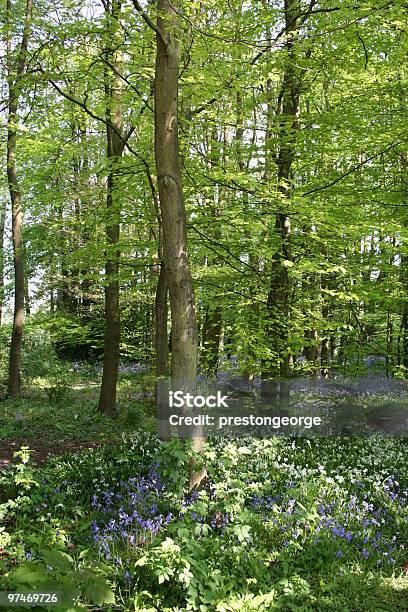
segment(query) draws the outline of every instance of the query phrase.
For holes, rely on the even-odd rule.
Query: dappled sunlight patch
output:
[[[71,388],[76,391],[80,391],[85,390],[98,388],[100,387],[100,383],[92,381],[87,381],[89,382],[84,382],[78,383],[72,386]]]

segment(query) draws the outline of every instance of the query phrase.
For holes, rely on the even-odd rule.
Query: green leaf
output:
[[[115,604],[115,594],[107,582],[103,579],[99,577],[95,576],[91,580],[85,587],[85,596],[93,603],[98,605],[107,604]]]
[[[46,563],[47,564],[60,570],[65,571],[73,564],[73,558],[68,554],[62,551],[54,549],[44,550],[40,551],[41,556]]]
[[[36,566],[32,564],[23,564],[10,574],[9,578],[12,584],[17,584],[38,585],[38,583],[44,582],[47,578],[47,576],[44,568],[40,566]]]

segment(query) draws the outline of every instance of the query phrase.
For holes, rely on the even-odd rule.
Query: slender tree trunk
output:
[[[11,40],[12,10],[11,0],[7,0],[6,11],[6,19],[9,30],[7,36],[8,101],[7,142],[7,176],[11,202],[12,218],[12,233],[14,276],[14,304],[13,327],[10,348],[8,384],[8,394],[13,397],[20,395],[21,353],[24,319],[24,256],[22,230],[23,222],[21,195],[18,182],[16,154],[17,142],[18,109],[23,79],[27,65],[28,45],[31,29],[32,7],[32,0],[26,0],[23,34],[15,58],[13,57]]]
[[[285,210],[290,203],[292,194],[292,166],[295,155],[295,145],[298,122],[297,118],[299,106],[300,84],[300,78],[296,64],[296,56],[294,47],[298,29],[298,21],[300,13],[299,0],[284,0],[284,6],[286,33],[286,48],[285,63],[282,86],[279,98],[280,107],[279,111],[280,121],[279,148],[277,158],[277,177],[281,211],[275,214],[274,241],[278,241],[278,247],[273,257],[270,286],[268,297],[269,335],[272,351],[279,361],[279,376],[286,377],[291,375],[290,358],[286,350],[286,341],[289,313],[289,301],[291,285],[288,270],[292,260],[291,245],[291,223],[290,216]],[[273,368],[263,374],[265,378],[274,373]],[[287,387],[283,385],[283,392],[286,396]]]
[[[93,301],[91,290],[92,280],[89,278],[93,271],[87,267],[86,262],[80,264],[79,276],[80,312],[81,320],[85,322],[91,319],[91,308]],[[82,156],[80,166],[82,177],[86,182],[85,186],[87,189],[90,185],[89,173],[90,163],[86,147]],[[92,233],[89,228],[88,224],[81,223],[78,228],[79,236],[79,243],[82,247],[90,242]],[[86,145],[87,137],[87,124],[85,118],[78,128],[79,145],[81,143]],[[80,197],[80,216],[82,220],[84,215],[89,208],[89,196]]]
[[[155,79],[155,155],[158,184],[163,237],[163,259],[167,276],[171,309],[172,341],[171,375],[173,384],[181,389],[194,387],[197,375],[198,337],[193,286],[187,252],[187,239],[186,216],[179,159],[178,126],[178,80],[180,65],[180,51],[179,46],[180,28],[178,23],[177,2],[172,4],[167,0],[158,0],[157,5],[158,10],[156,38],[157,44]],[[193,464],[190,471],[190,488],[197,486],[204,476],[204,471],[195,471]],[[200,431],[193,439],[193,449],[197,451],[202,450],[203,438]]]
[[[6,207],[5,203],[2,203],[2,207],[0,210],[0,324],[1,326],[3,316],[4,294],[4,239],[5,225],[6,211]]]
[[[177,130],[178,98],[179,46],[174,31],[177,27],[177,16],[175,11],[167,0],[158,0],[158,26],[167,44],[158,36],[157,41],[156,77],[155,84],[155,150],[163,233],[163,256],[168,277],[169,293],[171,308],[172,330],[172,379],[178,381],[195,380],[197,372],[197,325],[193,287],[187,252],[186,217],[179,160],[178,129]]]
[[[408,369],[408,303],[404,301],[403,308],[403,312],[401,322],[402,344],[403,349],[402,352],[402,365]]]
[[[168,306],[167,302],[168,296],[168,289],[167,278],[165,268],[163,263],[161,263],[156,290],[155,303],[155,341],[156,363],[156,373],[157,377],[168,376],[168,363],[169,357],[167,320],[168,316]]]
[[[62,204],[59,204],[57,209],[58,227],[58,239],[57,248],[58,254],[57,258],[58,274],[58,283],[56,293],[56,308],[58,312],[65,313],[71,313],[71,278],[70,269],[67,263],[67,255],[69,251],[68,238],[68,234],[64,218],[64,209]]]
[[[408,365],[408,298],[403,299],[402,310],[401,323],[399,332],[397,345],[398,355],[398,365],[400,365],[401,359],[401,336],[402,338],[402,365],[406,368],[405,375],[407,377]],[[408,196],[407,174],[408,166],[408,153],[405,151],[399,155],[401,178],[401,189],[406,203]],[[400,276],[403,289],[407,296],[408,286],[408,256],[402,252],[401,257]],[[401,107],[406,111],[406,97],[404,88],[400,88],[400,97]],[[405,247],[408,242],[405,237],[408,230],[408,217],[405,217],[403,224],[405,230],[405,234],[402,243]],[[391,259],[391,267],[393,264],[393,259]],[[388,343],[388,333],[387,334],[387,345]],[[388,324],[387,331],[388,332]]]
[[[158,421],[158,435],[159,439],[166,441],[170,439],[169,408],[169,382],[168,378],[169,372],[169,349],[168,326],[168,285],[166,272],[163,261],[161,261],[155,296],[155,341],[156,375],[157,379],[156,386],[156,398]]]
[[[117,411],[116,402],[119,361],[120,331],[119,272],[120,205],[118,168],[123,151],[122,127],[122,64],[121,37],[119,19],[121,8],[121,0],[112,0],[109,18],[109,47],[106,52],[107,59],[114,68],[113,73],[106,71],[105,80],[105,90],[107,98],[107,150],[108,172],[106,210],[106,235],[107,241],[105,273],[105,336],[102,381],[98,408],[100,412],[110,417],[116,416]]]
[[[393,354],[393,322],[392,317],[390,312],[388,310],[387,317],[386,340],[386,377],[392,376]]]
[[[8,391],[10,396],[14,397],[20,395],[21,348],[23,332],[24,316],[24,294],[25,290],[22,230],[23,219],[21,201],[21,195],[17,181],[16,150],[17,135],[16,131],[17,113],[17,100],[13,94],[9,109],[9,122],[7,144],[7,172],[12,208],[12,233],[14,276],[14,308],[13,325],[10,349]]]
[[[250,329],[248,346],[247,346],[245,359],[246,361],[243,376],[251,384],[257,371],[257,352],[256,339],[259,334],[259,304],[253,296],[253,301],[248,308],[247,319],[248,329]],[[249,164],[248,159],[244,159],[244,135],[245,131],[244,104],[244,100],[241,91],[238,91],[236,97],[236,116],[237,126],[235,137],[237,153],[237,160],[240,173],[244,174],[249,171]],[[250,267],[255,271],[259,273],[260,263],[260,259],[254,250],[252,243],[253,242],[250,217],[251,213],[249,202],[249,195],[248,190],[244,189],[241,193],[243,213],[249,221],[244,233],[245,239],[248,245],[248,258]],[[265,139],[265,162],[264,177],[265,183],[269,182],[271,177],[270,172],[270,158],[269,143],[271,136],[272,105],[271,92],[269,88],[270,81],[268,80],[267,125]],[[259,290],[259,276],[255,274],[249,284],[248,288],[251,296],[256,295]],[[270,40],[270,33],[268,28],[267,37],[268,43]]]
[[[218,365],[220,340],[222,328],[222,315],[221,308],[217,305],[215,308],[207,307],[204,317],[202,332],[202,340],[205,351],[205,356],[203,363],[206,371],[209,375],[213,375],[217,373]]]
[[[401,335],[402,337],[402,365],[408,369],[408,300],[407,298],[403,300],[402,309],[401,326],[398,341],[398,362],[400,362],[400,353]],[[406,200],[408,196],[408,189],[406,179],[408,167],[407,154],[403,153],[400,157],[401,167],[401,173],[403,178],[402,183],[402,190]],[[401,254],[401,261],[400,272],[403,289],[407,292],[408,288],[408,256],[405,254]],[[408,219],[404,219],[404,225],[405,231],[408,232]]]
[[[24,284],[24,305],[25,315],[28,316],[31,314],[30,291],[30,272],[27,255],[25,245],[23,245],[23,257],[25,265]]]
[[[200,355],[200,360],[207,375],[212,376],[216,374],[218,367],[220,338],[222,330],[222,309],[215,296],[211,305],[207,305],[204,312],[201,335],[202,341],[202,349]],[[211,215],[214,220],[211,231],[212,239],[217,243],[221,242],[222,238],[221,228],[219,220],[224,206],[226,194],[224,189],[220,186],[218,190],[218,198],[215,189],[211,209]],[[214,167],[217,168],[220,162],[221,142],[218,138],[217,126],[213,126],[209,147],[209,163],[210,169]],[[220,257],[209,252],[206,257],[206,262],[209,267],[215,267],[221,264]],[[222,160],[224,167],[227,161],[227,151],[229,144],[228,134],[224,131]]]
[[[29,289],[30,291],[29,282],[29,278],[27,274],[26,273],[24,292],[24,301],[25,313],[28,317],[31,313],[30,294]]]
[[[321,374],[323,378],[327,380],[330,375],[330,356],[329,358],[330,353],[330,349],[329,338],[325,336],[321,342],[320,358],[321,364]],[[328,313],[328,309],[322,309],[322,317],[326,317]]]

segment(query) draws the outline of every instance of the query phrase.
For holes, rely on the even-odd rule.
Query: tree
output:
[[[28,46],[31,29],[32,13],[32,0],[27,0],[25,9],[23,31],[20,43],[14,53],[12,47],[12,20],[13,8],[11,0],[7,0],[6,12],[7,26],[7,52],[8,108],[7,135],[7,176],[11,202],[12,218],[12,233],[14,276],[14,306],[13,327],[10,348],[8,385],[8,394],[13,397],[20,395],[21,347],[22,341],[24,318],[24,295],[25,291],[23,239],[22,232],[23,218],[21,193],[19,187],[17,175],[17,152],[18,114],[19,104],[28,57]]]
[[[0,326],[2,322],[4,299],[4,238],[5,228],[6,210],[6,206],[5,202],[1,199],[0,210]]]
[[[177,6],[173,6],[168,0],[158,0],[157,7],[155,84],[154,94],[155,112],[155,156],[159,195],[163,246],[163,259],[167,277],[171,314],[171,375],[173,383],[181,389],[194,386],[197,378],[198,336],[194,292],[187,250],[187,233],[185,205],[179,161],[178,120],[178,84],[180,65],[180,30]],[[193,465],[190,475],[190,488],[196,486],[203,477],[203,472],[195,472]],[[193,439],[193,449],[197,451],[202,450],[203,438],[199,435]]]
[[[270,286],[268,294],[268,309],[271,322],[270,333],[270,339],[274,353],[279,359],[279,375],[286,377],[290,376],[290,357],[286,348],[290,307],[290,284],[289,267],[293,265],[292,258],[290,205],[293,188],[292,167],[296,150],[296,133],[298,129],[298,114],[299,110],[300,82],[299,71],[297,67],[297,57],[296,42],[300,12],[300,4],[298,0],[284,0],[284,14],[286,35],[284,65],[281,90],[278,99],[278,112],[280,124],[279,139],[277,158],[278,210],[275,215],[274,238],[279,246],[273,256]]]
[[[124,144],[122,130],[122,44],[120,22],[121,0],[112,0],[112,4],[106,3],[106,9],[108,20],[108,41],[105,53],[106,57],[105,80],[105,93],[107,109],[106,116],[107,154],[108,172],[106,212],[107,261],[105,267],[106,274],[105,297],[105,336],[102,383],[99,400],[99,411],[111,417],[117,413],[116,396],[119,360],[120,330],[119,277],[119,265],[120,253],[119,249],[121,198],[118,183],[119,166]]]

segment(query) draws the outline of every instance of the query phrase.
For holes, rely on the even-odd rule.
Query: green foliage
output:
[[[188,255],[196,288],[198,320],[221,316],[225,352],[239,357],[241,370],[248,376],[279,369],[283,358],[307,353],[329,339],[333,369],[357,370],[364,354],[390,355],[389,371],[404,362],[403,326],[407,299],[404,260],[407,256],[406,184],[406,43],[401,25],[406,22],[406,6],[400,1],[378,7],[361,5],[317,6],[300,18],[292,48],[278,33],[284,31],[284,10],[280,3],[207,2],[198,15],[194,4],[182,1],[179,6],[195,33],[190,46],[185,35],[180,37],[183,60],[179,96],[180,143],[189,240]],[[103,269],[110,248],[105,235],[106,178],[109,168],[105,148],[106,77],[113,74],[100,59],[111,31],[106,11],[95,12],[93,26],[82,12],[74,13],[62,5],[51,11],[45,1],[34,15],[32,50],[38,49],[38,69],[25,75],[21,101],[32,109],[18,129],[18,167],[25,212],[25,256],[33,303],[48,314],[43,318],[59,354],[75,359],[101,355],[104,334]],[[154,168],[152,97],[154,70],[153,33],[130,3],[124,3],[120,43],[126,51],[123,55],[122,99],[124,130],[129,136],[116,183],[121,224],[119,285],[121,290],[122,356],[134,360],[149,360],[153,355],[154,297],[157,279],[158,227],[151,184],[157,189]],[[290,130],[290,117],[283,114],[287,71],[292,65],[300,96],[295,128]],[[289,289],[287,313],[267,301],[275,277],[286,278]],[[284,215],[291,224],[289,251],[283,254],[276,213]],[[285,150],[291,159],[290,176],[283,177],[278,161]],[[301,366],[294,364],[293,374],[316,371],[315,358]],[[13,37],[20,33],[21,6],[10,24]],[[203,364],[214,361],[203,345]],[[0,352],[0,369],[4,372],[6,355]],[[277,34],[276,46],[264,42]],[[44,46],[51,27],[54,37]],[[147,7],[154,20],[154,5]]]
[[[22,349],[22,375],[25,381],[29,384],[33,379],[41,377],[49,377],[54,378],[53,384],[61,383],[64,376],[64,369],[60,363],[55,350],[53,341],[48,330],[42,324],[42,318],[31,317],[27,319],[24,331]],[[8,372],[8,358],[11,329],[11,325],[2,325],[0,328],[0,379],[4,386],[4,391]]]
[[[103,320],[100,312],[96,312],[93,318],[85,322],[76,316],[58,314],[53,317],[49,317],[43,321],[43,325],[48,329],[57,353],[64,357],[74,359],[81,359],[95,355],[100,355],[103,344]]]
[[[124,610],[176,611],[187,610],[229,612],[235,610],[344,610],[351,604],[357,610],[367,601],[367,610],[398,610],[400,593],[408,588],[404,569],[406,560],[408,474],[406,468],[407,439],[380,438],[331,440],[215,440],[208,443],[205,453],[208,481],[201,490],[189,495],[178,486],[186,483],[186,468],[191,454],[188,445],[175,441],[163,445],[141,431],[113,450],[108,448],[89,451],[70,458],[55,458],[40,470],[33,471],[27,463],[19,463],[2,477],[10,503],[2,501],[2,522],[14,527],[1,531],[2,545],[9,554],[0,561],[3,567],[2,588],[32,587],[40,589],[49,584],[77,605],[89,604],[105,606],[121,601]],[[145,527],[126,527],[131,508],[137,512]],[[137,543],[120,534],[121,529],[136,536]],[[164,522],[160,517],[170,512],[172,518]]]

